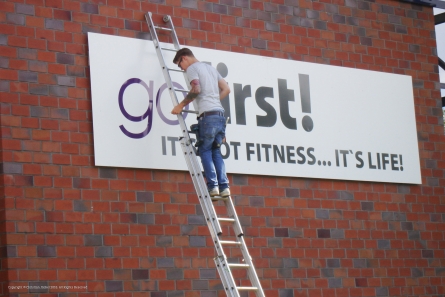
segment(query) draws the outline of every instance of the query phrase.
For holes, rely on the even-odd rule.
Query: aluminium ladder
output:
[[[257,297],[265,297],[264,293],[254,267],[245,243],[241,226],[231,197],[210,197],[195,150],[193,146],[193,141],[190,137],[183,115],[179,114],[178,119],[182,134],[180,141],[184,156],[196,191],[208,226],[216,249],[217,255],[214,260],[221,279],[223,286],[228,297],[240,297],[241,292],[246,291],[254,291]],[[175,88],[170,75],[170,71],[183,72],[187,86],[190,86],[186,73],[180,70],[168,68],[165,62],[163,51],[170,51],[177,52],[180,48],[180,46],[171,17],[167,15],[163,17],[163,21],[166,23],[167,27],[163,27],[155,26],[152,19],[152,13],[148,12],[145,16],[167,86],[174,106],[178,104],[177,92],[182,93],[188,93],[188,90],[179,89]],[[237,286],[234,278],[232,274],[232,269],[246,269],[251,286]],[[224,247],[238,247],[241,251],[243,258],[241,263],[229,263],[224,251]],[[174,48],[167,48],[161,47],[156,30],[160,30],[171,33],[170,34]],[[235,234],[235,240],[223,240],[220,238],[223,234],[220,223],[231,223]],[[223,201],[227,210],[227,217],[217,217],[212,201]],[[193,111],[183,110],[183,112],[187,112],[198,113]],[[196,102],[193,102],[196,111],[197,109]]]

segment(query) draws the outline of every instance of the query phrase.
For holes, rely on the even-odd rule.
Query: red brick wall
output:
[[[413,77],[417,124],[423,183],[416,185],[234,175],[230,176],[237,209],[245,229],[246,239],[267,297],[328,296],[445,296],[445,198],[444,187],[445,151],[432,9],[396,1],[326,0],[274,0],[270,2],[239,0],[226,0],[203,2],[192,0],[153,0],[149,1],[119,0],[10,0],[0,2],[0,69],[2,192],[1,205],[1,295],[52,296],[57,293],[71,294],[63,296],[92,296],[209,297],[224,296],[212,258],[215,253],[187,172],[104,168],[94,167],[90,85],[88,68],[87,31],[146,39],[148,30],[142,15],[151,10],[159,24],[164,14],[172,14],[182,44],[327,64],[405,74]]]

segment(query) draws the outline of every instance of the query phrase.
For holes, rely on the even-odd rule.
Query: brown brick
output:
[[[70,11],[54,9],[53,12],[54,19],[69,21],[71,21],[71,13]]]
[[[331,233],[329,229],[319,229],[318,228],[317,233],[318,238],[329,238],[331,237]]]
[[[367,287],[368,285],[367,279],[365,278],[357,278],[356,277],[355,282],[356,287]]]

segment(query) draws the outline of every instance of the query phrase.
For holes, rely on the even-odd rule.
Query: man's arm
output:
[[[191,84],[191,89],[185,98],[179,104],[175,106],[171,112],[173,114],[179,114],[184,108],[186,106],[192,102],[199,94],[201,90],[198,78],[189,83]]]
[[[225,80],[224,79],[220,79],[218,82],[218,86],[220,90],[220,100],[224,99],[230,92],[231,91],[229,86]]]

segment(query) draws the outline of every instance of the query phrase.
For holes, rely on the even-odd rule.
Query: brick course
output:
[[[214,248],[187,172],[94,167],[91,103],[86,32],[93,32],[146,39],[148,30],[144,18],[144,12],[153,11],[155,23],[162,23],[162,15],[172,15],[181,44],[258,55],[409,75],[413,77],[416,115],[423,185],[413,185],[257,176],[230,175],[235,204],[246,235],[246,240],[267,296],[291,297],[304,296],[445,296],[445,152],[433,16],[431,8],[389,0],[314,0],[279,0],[265,1],[231,0],[210,1],[184,0],[110,1],[15,0],[0,2],[0,89],[2,182],[0,247],[1,261],[0,296],[68,294],[79,297],[88,292],[93,296],[210,297],[225,296],[213,260]],[[243,273],[235,272],[238,280],[243,283]],[[237,251],[230,251],[229,257],[238,258]]]

